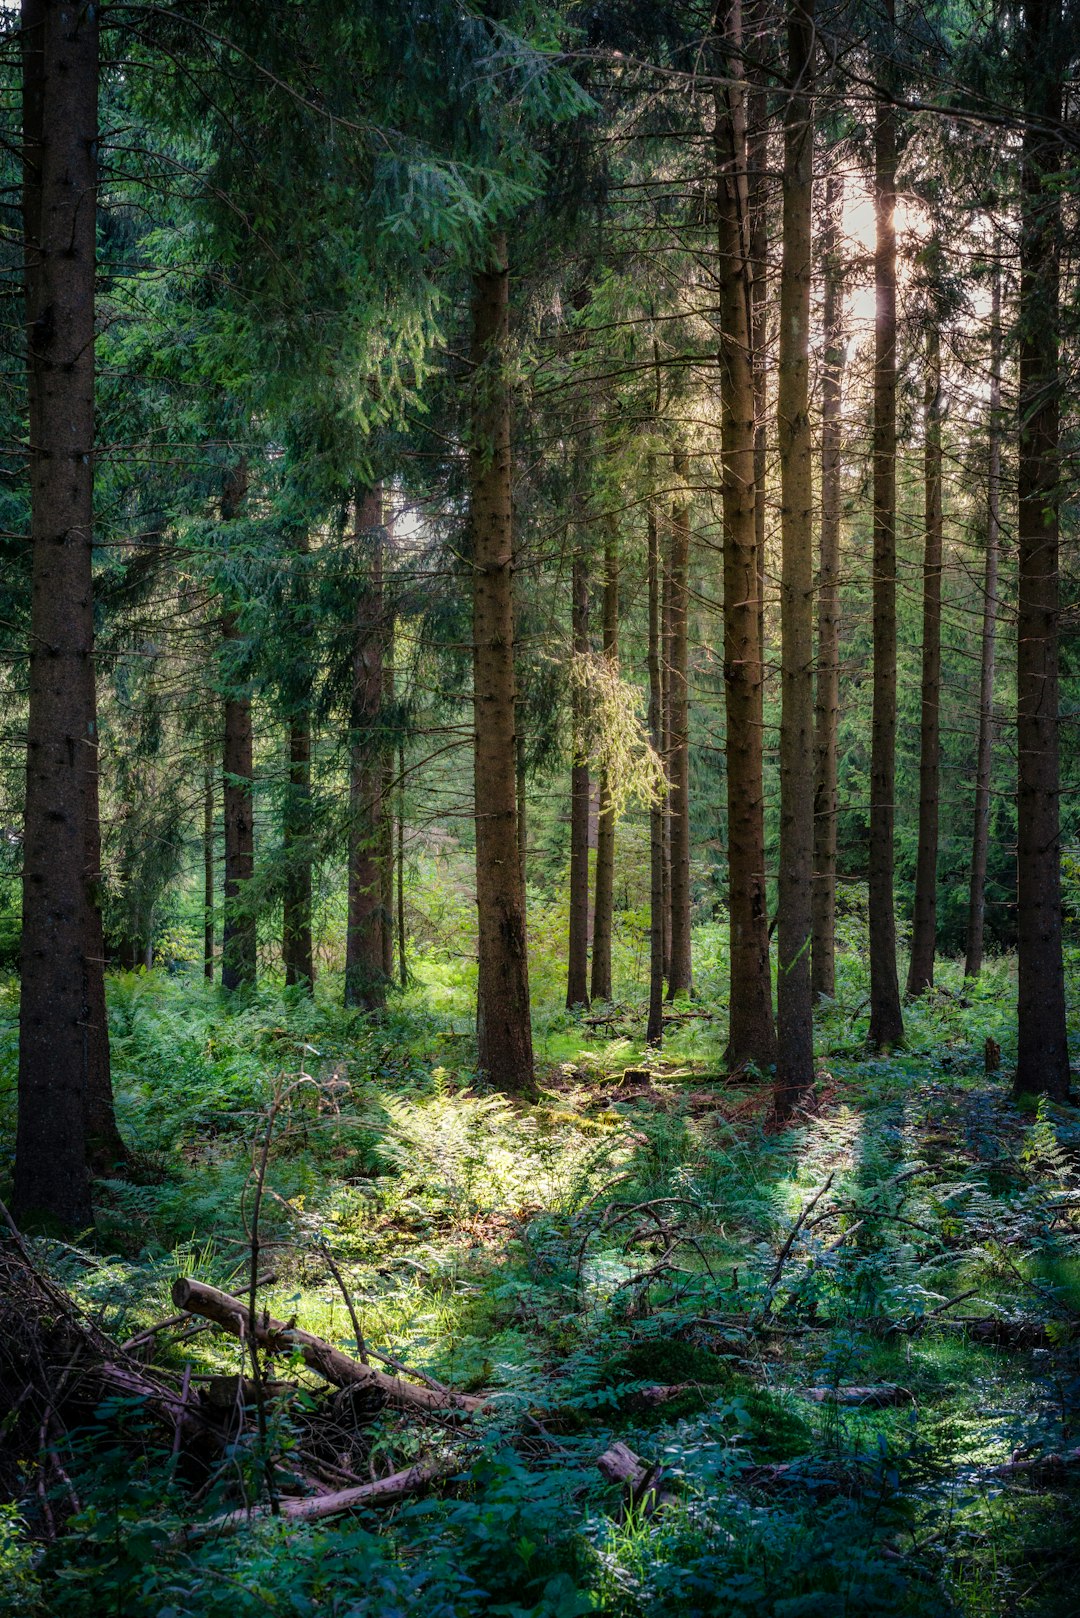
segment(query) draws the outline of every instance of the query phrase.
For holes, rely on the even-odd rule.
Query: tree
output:
[[[513,592],[514,551],[512,521],[510,399],[506,362],[509,304],[509,268],[506,234],[495,232],[485,261],[473,276],[471,364],[472,368],[468,487],[473,636],[474,771],[478,929],[478,1065],[495,1087],[524,1096],[534,1093],[534,1077],[524,902],[517,841]]]
[[[809,413],[809,358],[813,161],[812,80],[815,45],[813,0],[788,0],[788,91],[784,117],[783,226],[779,364],[778,429],[782,479],[782,708],[780,750],[781,817],[778,922],[778,1054],[774,1113],[785,1119],[814,1085],[811,963],[814,821],[812,440]]]
[[[292,695],[288,724],[288,776],[283,815],[283,852],[284,864],[282,954],[287,986],[305,985],[310,989],[314,982],[312,930],[312,849],[311,724],[312,678],[307,646],[312,625],[302,622],[299,626],[303,644],[294,654],[292,671],[298,688]],[[307,532],[301,533],[295,546],[300,613],[305,614],[307,585],[304,569],[309,547]]]
[[[385,601],[383,583],[383,492],[378,483],[358,493],[353,503],[355,563],[363,584],[358,593],[354,625],[352,681],[349,722],[349,758],[348,907],[346,937],[345,1004],[373,1011],[384,1006],[386,985],[383,940],[386,923],[383,888],[384,759],[380,736],[384,689]]]
[[[933,310],[927,327],[924,402],[924,529],[922,661],[919,790],[919,823],[912,942],[907,991],[913,997],[933,986],[937,936],[937,903],[939,820],[941,663],[942,520],[942,392],[940,334]]]
[[[714,132],[718,196],[718,275],[721,330],[720,366],[724,603],[724,669],[727,722],[728,891],[730,938],[729,1032],[727,1062],[733,1069],[750,1062],[765,1070],[775,1061],[776,1041],[772,1009],[766,898],[760,699],[762,656],[759,633],[759,570],[756,533],[755,412],[749,297],[751,281],[747,217],[745,85],[742,66],[741,0],[731,0],[723,15],[719,45],[723,80],[716,89]]]
[[[23,202],[32,568],[29,699],[24,834],[18,1125],[13,1202],[17,1216],[46,1216],[72,1228],[88,1223],[91,1211],[87,1157],[90,1110],[106,1102],[107,1054],[100,918],[96,917],[97,847],[96,703],[93,665],[94,379],[99,26],[97,8],[73,11],[49,0],[24,0],[21,14],[24,140]]]
[[[603,763],[600,770],[592,945],[591,994],[592,1000],[610,1000],[612,995],[612,949],[616,820],[608,768]],[[604,567],[602,617],[602,650],[605,660],[615,668],[618,663],[619,601],[619,562],[618,539],[613,519],[605,522]]]
[[[875,324],[873,474],[873,709],[871,745],[869,863],[870,1045],[879,1050],[902,1044],[904,1033],[897,972],[894,885],[897,694],[896,545],[896,418],[897,364],[895,199],[896,193],[896,112],[890,96],[891,66],[884,51],[879,59],[874,119],[875,285]],[[894,25],[893,0],[886,0],[887,50],[891,48]]]
[[[579,679],[572,686],[572,747],[570,825],[569,932],[566,1007],[588,1006],[589,832],[590,791],[589,766],[584,737],[586,687]],[[585,554],[580,546],[574,552],[572,567],[572,648],[575,659],[584,659],[589,653],[588,573]]]
[[[223,719],[224,909],[221,981],[223,990],[232,991],[255,984],[257,969],[257,914],[248,892],[254,875],[253,728],[250,682],[250,648],[241,631],[237,607],[229,605],[223,614],[221,627],[226,688]],[[246,460],[241,460],[227,473],[221,501],[222,522],[227,525],[235,521],[247,496],[249,476]]]
[[[1020,230],[1017,677],[1017,874],[1018,1022],[1017,1091],[1067,1099],[1070,1079],[1064,993],[1060,864],[1059,635],[1060,376],[1058,347],[1061,203],[1059,188],[1064,22],[1057,0],[1027,0],[1020,46],[1020,63],[1025,91]]]
[[[670,626],[668,677],[669,687],[669,740],[670,934],[671,940],[667,998],[672,1001],[680,992],[689,993],[692,986],[690,861],[688,635],[690,531],[690,491],[681,489],[673,502],[670,527],[669,598]],[[688,459],[684,448],[676,448],[673,455],[673,472],[683,486],[688,476]]]

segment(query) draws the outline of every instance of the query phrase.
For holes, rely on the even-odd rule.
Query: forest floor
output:
[[[833,1618],[861,1614],[1080,1615],[1080,1113],[1018,1110],[1008,1095],[1012,966],[999,960],[973,988],[946,962],[940,988],[909,1013],[909,1047],[889,1058],[865,1057],[865,1006],[854,978],[820,1020],[816,1106],[782,1135],[765,1133],[766,1088],[720,1078],[724,1015],[709,1001],[678,1005],[659,1059],[641,1049],[642,1006],[622,1003],[585,1015],[542,1010],[536,1021],[544,1099],[533,1108],[484,1093],[471,1072],[467,993],[429,964],[379,1023],[339,1010],[326,983],[314,999],[268,987],[232,1008],[192,974],[123,975],[110,982],[113,1064],[129,1167],[97,1186],[98,1225],[76,1245],[38,1239],[32,1254],[113,1340],[124,1341],[173,1314],[169,1287],[182,1274],[247,1296],[254,1158],[270,1141],[260,1223],[261,1308],[357,1353],[347,1292],[367,1344],[457,1389],[493,1395],[474,1417],[421,1416],[345,1403],[302,1366],[277,1359],[267,1441],[279,1487],[288,1486],[289,1458],[335,1399],[333,1465],[364,1480],[429,1460],[445,1474],[424,1496],[307,1526],[261,1518],[228,1535],[191,1529],[254,1496],[264,1480],[249,1427],[204,1480],[118,1401],[66,1436],[50,1541],[30,1482],[0,1514],[0,1611],[86,1615],[348,1614],[352,1618],[486,1614]],[[196,1319],[156,1333],[137,1352],[192,1389],[243,1368],[238,1341]],[[0,1121],[9,1153],[14,1074],[14,988],[0,1007]],[[605,1480],[596,1461],[619,1441],[649,1468],[636,1491]],[[1004,1046],[1002,1071],[983,1071],[987,1038]]]

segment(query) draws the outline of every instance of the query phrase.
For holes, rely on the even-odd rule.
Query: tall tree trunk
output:
[[[407,989],[409,978],[406,945],[405,889],[405,837],[406,821],[405,798],[405,746],[404,737],[400,735],[398,746],[397,831],[397,897],[396,912],[398,955],[397,959],[399,984],[402,990]]]
[[[879,1050],[903,1044],[904,1034],[897,970],[894,895],[895,760],[897,709],[896,540],[896,259],[895,226],[896,115],[884,89],[878,94],[875,111],[875,332],[873,494],[873,688],[869,844],[870,1044]],[[885,0],[889,33],[886,51],[892,48],[893,0]],[[887,83],[892,75],[891,63],[883,55],[877,69]]]
[[[612,951],[615,841],[615,823],[607,768],[603,767],[600,774],[591,973],[591,999],[610,1000],[612,995]],[[619,558],[614,523],[608,523],[605,537],[602,621],[602,646],[605,659],[614,664],[618,662]]]
[[[921,697],[919,823],[912,939],[907,992],[914,997],[933,986],[936,945],[938,844],[939,838],[942,537],[942,417],[940,335],[933,316],[927,328],[924,473],[925,495],[925,538],[923,576],[923,631]]]
[[[994,695],[1000,535],[1002,348],[1000,257],[995,257],[992,287],[990,382],[988,427],[987,526],[980,675],[980,689],[973,838],[965,967],[965,977],[976,978],[981,973],[984,945],[985,900],[989,840],[994,728]]]
[[[524,902],[516,832],[516,788],[512,501],[509,388],[505,352],[508,336],[508,270],[506,237],[500,233],[492,240],[489,264],[475,273],[472,309],[473,411],[470,436],[469,493],[473,594],[474,773],[478,926],[478,1065],[494,1087],[529,1096],[535,1092]]]
[[[724,664],[727,723],[728,877],[730,929],[729,1040],[726,1060],[733,1070],[750,1061],[765,1070],[776,1060],[776,1041],[772,1010],[765,876],[761,711],[762,652],[759,630],[759,570],[756,532],[755,413],[751,347],[750,275],[747,212],[745,98],[741,61],[742,37],[740,0],[726,0],[721,19],[721,72],[726,82],[717,88],[715,134],[718,192],[718,266],[721,339],[719,354],[722,427],[724,562]]]
[[[1061,147],[1058,126],[1061,118],[1065,25],[1056,0],[1028,0],[1022,46],[1026,92],[1021,174],[1019,369],[1017,732],[1018,781],[1017,814],[1018,1041],[1016,1090],[1065,1100],[1070,1089],[1064,991],[1060,870],[1059,675],[1059,370],[1058,359]]]
[[[214,977],[214,955],[215,933],[214,923],[215,879],[214,863],[215,855],[215,817],[213,743],[208,745],[208,757],[204,772],[203,817],[204,928],[203,972],[206,980],[212,984]]]
[[[310,989],[314,981],[312,933],[312,897],[310,681],[305,670],[304,689],[289,726],[289,777],[283,822],[285,867],[283,914],[283,958],[287,985],[306,984]],[[307,535],[303,533],[297,546],[300,568],[309,550]],[[306,580],[301,578],[301,597],[306,596]]]
[[[257,919],[247,891],[254,873],[253,740],[252,706],[245,679],[238,679],[247,657],[238,657],[236,649],[241,640],[236,613],[228,610],[222,620],[223,653],[229,690],[224,705],[223,771],[224,864],[222,965],[221,986],[228,991],[255,984],[257,968]],[[246,463],[242,461],[227,475],[221,503],[222,520],[227,523],[235,518],[247,494],[248,478]]]
[[[666,981],[670,977],[672,953],[671,920],[671,753],[672,745],[671,710],[672,623],[670,563],[670,545],[665,546],[660,539],[661,592],[660,647],[661,703],[661,756],[667,789],[662,808],[661,878],[662,882],[662,944],[663,974]]]
[[[670,600],[670,860],[671,952],[667,999],[692,989],[690,876],[688,645],[688,604],[690,536],[690,499],[688,491],[679,493],[673,502],[671,518]],[[674,477],[685,485],[688,474],[688,461],[685,451],[679,447],[673,454]]]
[[[28,362],[32,585],[24,838],[19,1072],[14,1204],[19,1216],[43,1215],[72,1228],[88,1223],[91,1215],[86,1124],[92,1070],[101,1057],[91,1030],[104,1011],[102,948],[95,946],[91,786],[94,716],[92,575],[94,406],[94,304],[98,110],[98,12],[24,0],[22,15],[24,154],[23,192]]]
[[[758,574],[758,644],[765,649],[764,601],[766,568],[768,351],[768,234],[770,192],[768,82],[763,63],[769,60],[771,0],[748,0],[745,18],[749,63],[747,71],[747,201],[749,233],[750,332],[754,393],[755,430],[754,437],[755,528]],[[764,678],[759,687],[758,723],[764,722]]]
[[[844,320],[843,274],[839,254],[844,189],[842,175],[831,173],[826,181],[825,222],[822,255],[824,278],[821,471],[818,595],[818,643],[815,730],[816,765],[814,805],[814,895],[812,961],[812,989],[815,997],[835,995],[835,927],[838,795],[840,544],[843,342]]]
[[[100,897],[101,883],[100,792],[100,742],[97,722],[96,671],[92,660],[89,669],[89,700],[87,730],[87,879],[90,906],[87,950],[89,998],[87,1083],[85,1113],[88,1164],[94,1173],[112,1173],[127,1157],[116,1119],[111,1078],[110,1046],[104,974],[105,943]],[[153,965],[152,913],[147,932],[147,969]]]
[[[812,80],[814,49],[814,0],[788,0],[788,95],[784,116],[783,245],[781,292],[778,417],[779,450],[782,474],[782,710],[780,744],[781,817],[778,922],[778,1054],[774,1114],[785,1120],[814,1087],[811,961],[814,820],[813,517],[812,439],[809,415],[809,345],[813,163]]]
[[[394,774],[393,749],[382,742],[384,762],[381,801],[381,828],[382,942],[382,968],[384,980],[388,986],[393,980],[394,964],[394,850],[392,801]],[[396,680],[394,662],[395,628],[393,606],[384,599],[384,610],[386,615],[385,650],[383,676],[383,709],[390,710],[395,702]]]
[[[658,1049],[663,1039],[664,949],[664,832],[665,798],[660,798],[651,804],[649,815],[650,837],[650,979],[646,1043]],[[660,755],[663,747],[663,688],[661,674],[661,566],[656,497],[651,491],[647,509],[648,638],[649,726],[652,747]],[[654,468],[650,460],[650,484]]]
[[[380,728],[384,691],[383,655],[386,629],[383,584],[383,520],[381,484],[356,497],[354,508],[354,533],[358,568],[363,579],[354,623],[353,678],[350,712],[350,780],[345,1005],[374,1012],[385,1005],[383,930],[382,842],[384,775]]]
[[[589,819],[590,797],[589,767],[585,749],[585,693],[581,681],[576,681],[572,693],[573,758],[571,772],[568,966],[566,1003],[568,1008],[588,1005],[589,860]],[[585,555],[580,548],[575,553],[572,566],[572,641],[574,658],[584,658],[589,652],[588,575]]]

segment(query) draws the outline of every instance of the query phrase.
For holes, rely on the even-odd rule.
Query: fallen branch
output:
[[[915,1402],[914,1396],[908,1389],[892,1384],[862,1386],[812,1387],[800,1390],[801,1397],[822,1404],[828,1403],[850,1407],[867,1407],[882,1408]]]
[[[421,1461],[408,1468],[371,1482],[331,1493],[300,1497],[279,1497],[277,1515],[283,1520],[291,1522],[308,1522],[320,1520],[365,1506],[387,1505],[420,1491],[430,1483],[459,1469],[460,1461]],[[200,1524],[188,1526],[180,1536],[183,1543],[217,1535],[228,1535],[271,1515],[270,1506],[266,1504],[253,1508],[233,1511]]]
[[[616,1442],[598,1458],[596,1464],[603,1477],[610,1483],[622,1485],[626,1497],[625,1505],[631,1509],[641,1505],[647,1515],[651,1515],[674,1498],[671,1494],[658,1488],[663,1476],[663,1468],[658,1464],[648,1464],[622,1443]]]
[[[254,1342],[267,1353],[288,1354],[298,1350],[306,1366],[335,1386],[364,1385],[378,1392],[389,1406],[406,1411],[442,1411],[449,1407],[472,1413],[486,1404],[485,1398],[450,1392],[438,1392],[387,1374],[355,1360],[326,1341],[299,1328],[274,1319],[265,1312],[257,1317],[254,1326]],[[172,1286],[172,1299],[177,1308],[206,1318],[237,1337],[249,1341],[252,1330],[250,1311],[241,1300],[208,1285],[179,1276]]]
[[[819,1201],[832,1186],[835,1176],[831,1172],[827,1179],[802,1210],[792,1227],[779,1252],[772,1274],[768,1283],[768,1289],[770,1293],[777,1287],[782,1276],[785,1264],[800,1230]]]

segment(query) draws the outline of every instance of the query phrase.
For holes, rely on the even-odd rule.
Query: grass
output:
[[[98,1225],[73,1247],[42,1243],[42,1257],[117,1338],[164,1317],[178,1272],[236,1287],[248,1261],[245,1186],[271,1097],[295,1081],[273,1137],[262,1235],[276,1279],[261,1295],[270,1311],[353,1348],[350,1314],[325,1256],[333,1253],[371,1344],[432,1375],[498,1395],[468,1443],[382,1413],[363,1429],[364,1461],[378,1473],[433,1446],[457,1445],[459,1472],[448,1493],[375,1517],[282,1534],[274,1525],[177,1551],[176,1523],[191,1515],[191,1482],[145,1445],[137,1465],[110,1412],[66,1456],[84,1507],[54,1547],[35,1550],[32,1494],[0,1522],[0,1567],[12,1612],[88,1614],[400,1613],[655,1617],[895,1613],[1065,1617],[1080,1610],[1068,1573],[1080,1495],[1071,1486],[990,1477],[1013,1453],[1048,1454],[1080,1438],[1080,1130],[1070,1111],[1015,1109],[1004,1078],[982,1072],[986,1037],[1010,1050],[1010,962],[994,962],[974,989],[944,962],[937,993],[908,1010],[909,1045],[890,1059],[865,1058],[865,965],[847,950],[836,997],[819,1018],[819,1108],[795,1130],[767,1136],[763,1089],[719,1080],[724,1011],[706,998],[670,1034],[660,1063],[641,1048],[643,1008],[630,983],[603,1023],[541,1004],[536,1017],[543,1101],[525,1109],[486,1092],[473,1071],[468,971],[430,951],[381,1021],[342,1011],[331,979],[311,998],[270,984],[232,1005],[193,975],[130,974],[109,984],[116,1097],[133,1164],[98,1186]],[[615,1436],[665,1469],[673,1499],[656,1517],[625,1509],[594,1463]],[[240,1366],[232,1338],[160,1338],[159,1362],[201,1377]],[[11,1154],[15,998],[9,986],[0,999],[0,1126]],[[805,1389],[882,1382],[907,1390],[903,1402],[884,1409],[811,1402]],[[701,936],[699,989],[724,974],[718,928]],[[774,1273],[785,1235],[830,1174],[833,1182]],[[303,1415],[303,1397],[279,1419],[282,1445]],[[663,1404],[641,1397],[656,1383],[680,1389]]]

